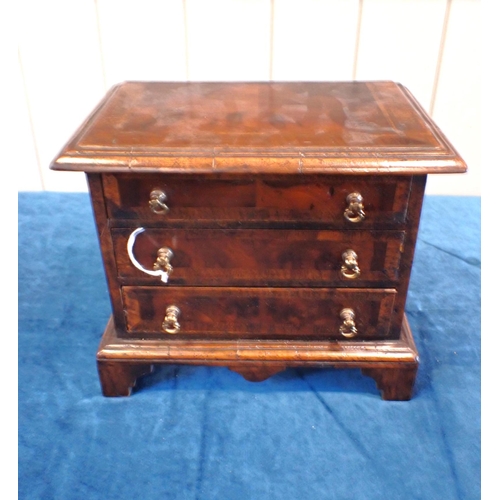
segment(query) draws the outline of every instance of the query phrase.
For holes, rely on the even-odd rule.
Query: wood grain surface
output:
[[[259,175],[248,176],[167,175],[138,175],[128,174],[112,175],[102,175],[108,215],[114,225],[119,225],[122,219],[140,220],[160,224],[203,225],[211,224],[267,226],[309,224],[319,224],[343,228],[386,227],[405,222],[407,205],[411,187],[411,176],[357,176],[293,175],[281,176]],[[345,198],[356,191],[362,195],[366,214],[365,220],[360,223],[349,222],[344,217],[344,212],[348,205]],[[156,214],[149,209],[150,193],[154,190],[161,190],[167,197],[168,214]]]
[[[343,308],[352,308],[356,315],[357,339],[388,338],[396,289],[340,289],[274,288],[186,287],[124,287],[122,289],[127,320],[127,333],[139,337],[149,334],[159,334],[168,340],[190,336],[202,338],[297,338],[308,339],[316,338],[345,339],[338,330],[341,324],[340,313]],[[169,335],[161,330],[166,308],[173,305],[180,309],[179,321],[182,327],[177,335]]]
[[[466,171],[466,165],[419,104],[403,86],[389,81],[381,82],[126,82],[111,89],[105,98],[53,162],[50,168],[65,170],[139,172],[168,171],[178,173],[295,173],[422,174]]]
[[[159,248],[168,247],[174,252],[170,262],[173,268],[166,285],[217,286],[347,286],[352,287],[394,285],[399,280],[399,261],[404,248],[404,233],[400,231],[355,231],[248,229],[178,229],[148,228],[137,237],[133,249],[133,255],[144,268],[152,271]],[[111,231],[116,259],[118,277],[122,284],[161,284],[160,277],[147,275],[133,265],[127,252],[127,244],[132,228],[116,228]],[[348,248],[355,251],[361,272],[358,278],[347,278],[340,272],[344,263],[343,254]]]

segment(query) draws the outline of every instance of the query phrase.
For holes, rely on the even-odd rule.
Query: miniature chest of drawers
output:
[[[96,355],[103,395],[111,396],[129,395],[138,377],[149,373],[155,364],[168,363],[225,366],[256,382],[289,367],[353,367],[374,378],[384,399],[410,399],[418,366],[418,355],[404,311],[427,174],[465,172],[466,164],[404,86],[391,82],[260,83],[128,82],[113,87],[53,162],[51,169],[86,172],[113,310]]]

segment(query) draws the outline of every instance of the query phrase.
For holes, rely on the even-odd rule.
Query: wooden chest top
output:
[[[232,173],[309,174],[418,174],[464,172],[466,165],[447,140],[405,87],[392,82],[256,82],[252,83],[146,82],[126,82],[112,88],[50,166],[56,170],[76,170],[92,172]]]

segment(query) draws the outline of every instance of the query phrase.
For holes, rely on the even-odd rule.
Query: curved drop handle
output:
[[[348,279],[356,279],[362,273],[358,264],[358,257],[355,251],[351,249],[347,249],[342,255],[342,259],[344,262],[341,268],[341,275]]]
[[[352,308],[344,308],[340,313],[340,319],[344,322],[340,326],[339,331],[344,337],[348,338],[352,338],[356,336],[358,332],[355,322],[355,314]]]
[[[363,198],[361,194],[357,192],[354,192],[349,194],[346,198],[347,207],[344,212],[344,216],[347,221],[354,223],[358,223],[364,220],[366,216],[364,211]]]
[[[136,238],[138,235],[145,231],[145,228],[140,227],[133,231],[129,237],[127,243],[127,250],[130,260],[135,267],[141,271],[149,275],[154,276],[160,276],[161,281],[164,283],[168,282],[169,275],[172,270],[171,266],[164,269],[149,270],[145,268],[138,262],[133,253],[133,249]],[[170,250],[170,259],[172,255],[173,257],[173,254]]]
[[[164,203],[167,199],[167,195],[163,191],[159,189],[153,189],[150,194],[149,206],[150,210],[156,214],[164,214],[169,211],[169,207]]]
[[[177,334],[180,330],[181,326],[178,320],[179,316],[181,312],[179,308],[175,305],[171,305],[166,308],[165,317],[162,323],[162,328],[166,333],[173,334]]]

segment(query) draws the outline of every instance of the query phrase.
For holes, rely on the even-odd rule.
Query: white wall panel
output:
[[[408,88],[426,109],[430,109],[446,10],[446,0],[363,0],[358,58],[356,76],[357,80],[392,80],[400,82]]]
[[[6,149],[8,155],[11,151],[11,157],[6,160],[10,168],[14,168],[17,174],[17,181],[18,191],[35,191],[42,190],[43,186],[37,157],[35,144],[30,121],[29,110],[20,62],[18,62],[17,71],[11,75],[15,80],[14,84],[11,88],[16,92],[10,96],[11,100],[9,104],[15,111],[16,117],[15,123],[17,127],[16,132],[17,145],[10,144]]]
[[[22,72],[11,74],[19,81],[15,107],[19,118],[19,190],[38,189],[80,191],[87,190],[84,174],[48,171],[50,162],[112,84],[125,80],[314,80],[391,79],[404,83],[428,110],[432,107],[433,117],[468,163],[470,170],[466,176],[430,176],[427,193],[460,194],[479,194],[480,150],[480,55],[481,51],[480,0],[141,0],[47,0],[43,2],[25,0],[17,4],[20,13],[19,40],[19,58]]]
[[[353,76],[358,17],[358,0],[340,0],[333,2],[326,0],[275,0],[273,30],[273,56],[272,79],[299,81],[351,80]]]
[[[28,95],[35,138],[39,155],[45,189],[52,190],[84,191],[87,189],[84,175],[80,173],[62,173],[49,171],[48,165],[71,135],[103,96],[104,89],[94,2],[86,0],[47,0],[42,2],[28,2],[20,25],[19,42],[21,63],[23,68]]]
[[[97,9],[106,87],[127,80],[187,80],[183,0],[131,0],[97,0]]]
[[[434,108],[433,118],[468,164],[469,170],[466,175],[438,176],[430,176],[427,188],[427,193],[442,194],[466,193],[472,195],[480,195],[481,145],[481,48],[482,33],[480,0],[452,0]]]
[[[193,81],[202,80],[212,81],[223,80],[229,81],[258,80],[269,80],[270,74],[271,20],[271,0],[186,0],[188,52],[188,78]]]

